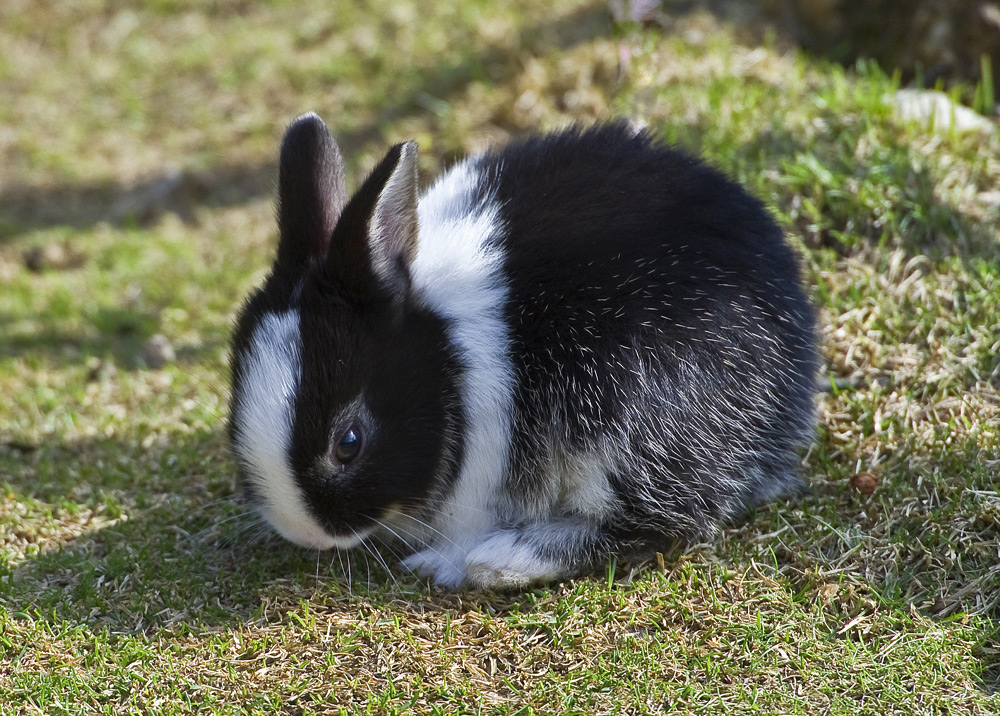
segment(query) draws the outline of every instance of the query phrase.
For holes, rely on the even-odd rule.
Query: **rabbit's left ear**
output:
[[[326,258],[333,232],[346,203],[346,192],[343,161],[339,148],[323,122],[315,113],[309,113],[298,118],[287,128],[281,147],[279,173],[279,200],[278,215],[280,236],[276,266],[299,274],[311,262],[322,262]]]
[[[334,283],[356,297],[369,300],[381,298],[400,299],[407,293],[410,283],[409,268],[416,254],[418,238],[417,185],[418,152],[416,143],[411,141],[394,146],[374,170],[345,208],[335,229],[326,263],[326,273]]]

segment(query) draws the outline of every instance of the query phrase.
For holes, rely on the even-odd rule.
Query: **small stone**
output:
[[[850,485],[853,490],[864,495],[871,495],[877,487],[878,483],[878,477],[873,473],[869,471],[863,471],[856,474],[850,478]]]
[[[88,367],[87,382],[104,382],[113,379],[117,373],[116,365],[111,361],[100,358],[94,358],[87,362]]]
[[[979,131],[989,134],[996,130],[991,121],[969,108],[956,103],[945,93],[934,90],[920,90],[904,89],[896,92],[893,102],[898,116],[903,120],[914,121],[932,128],[938,132],[947,132],[953,130],[959,132]]]
[[[59,269],[65,267],[68,263],[68,256],[64,247],[57,243],[49,243],[34,247],[24,252],[23,257],[25,265],[32,272],[39,273],[47,269]]]
[[[36,274],[48,270],[66,270],[78,268],[85,263],[87,257],[84,252],[75,251],[60,242],[51,241],[44,244],[33,247],[23,252],[22,257],[25,267]]]
[[[141,357],[148,368],[155,370],[159,370],[169,363],[174,362],[176,355],[173,346],[165,336],[161,334],[154,334],[143,345],[141,351]]]

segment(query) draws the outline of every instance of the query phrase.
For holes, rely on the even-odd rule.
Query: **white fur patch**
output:
[[[267,314],[261,320],[252,339],[250,350],[242,357],[244,376],[236,403],[234,450],[248,472],[258,498],[257,509],[272,527],[285,538],[304,547],[326,549],[335,546],[351,546],[361,540],[335,538],[327,533],[308,511],[294,478],[288,458],[293,424],[295,395],[301,372],[301,341],[299,333],[299,315],[297,311],[288,311],[280,314]]]
[[[431,578],[435,584],[448,588],[457,588],[466,583],[466,569],[465,554],[452,550],[443,550],[436,546],[432,546],[408,556],[402,562],[403,566],[420,576]]]
[[[567,510],[591,520],[599,522],[607,517],[617,506],[617,498],[608,480],[609,465],[611,461],[609,455],[602,452],[589,455],[557,455],[554,459],[555,467],[558,473],[560,490],[559,501]]]
[[[489,538],[469,553],[467,567],[467,580],[479,588],[519,588],[537,581],[550,580],[561,576],[562,570],[559,565],[539,557],[531,546],[519,539],[517,533],[501,532]],[[567,536],[574,537],[576,532],[571,531]],[[553,525],[552,530],[559,529]]]
[[[496,503],[508,467],[513,407],[514,374],[509,355],[509,332],[503,317],[508,291],[502,273],[504,255],[490,240],[501,229],[498,205],[490,201],[473,204],[473,192],[478,180],[471,160],[464,161],[440,178],[419,201],[419,249],[412,267],[413,284],[427,306],[448,321],[450,338],[460,353],[466,369],[461,387],[467,420],[464,466],[450,498],[442,507],[434,527],[447,537],[436,542],[422,565],[449,581],[455,578],[449,572],[465,564],[465,552],[495,525]]]

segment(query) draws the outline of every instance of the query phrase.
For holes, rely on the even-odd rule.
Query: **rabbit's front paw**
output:
[[[434,584],[447,588],[456,588],[465,583],[466,572],[465,567],[465,560],[463,555],[431,546],[409,556],[402,561],[403,566],[420,576],[430,578]]]
[[[480,588],[511,589],[523,587],[534,582],[552,580],[562,575],[563,571],[557,563],[540,557],[529,542],[518,538],[518,533],[507,531],[497,533],[482,542],[469,553],[466,570],[466,578],[473,585]]]

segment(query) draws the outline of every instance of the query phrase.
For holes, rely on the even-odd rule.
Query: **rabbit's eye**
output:
[[[343,464],[349,464],[359,457],[363,448],[363,438],[361,429],[355,425],[346,430],[339,439],[334,449],[334,456],[336,460]]]

